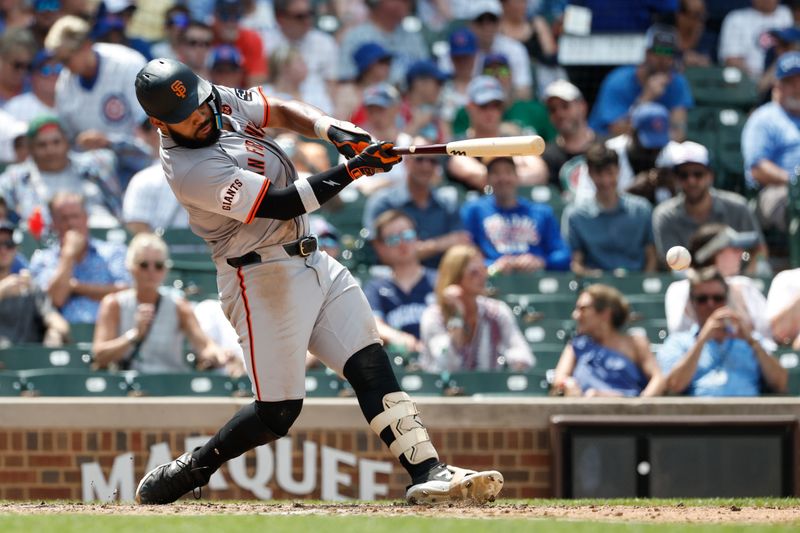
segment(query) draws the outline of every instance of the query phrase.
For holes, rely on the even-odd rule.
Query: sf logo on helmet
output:
[[[170,87],[174,94],[180,98],[183,99],[186,97],[187,91],[185,86],[181,80],[176,80]]]

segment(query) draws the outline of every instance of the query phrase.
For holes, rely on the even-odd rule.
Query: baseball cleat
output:
[[[146,473],[138,485],[135,496],[135,501],[140,504],[166,504],[174,502],[188,492],[206,485],[210,477],[207,467],[200,467],[194,466],[195,461],[191,452],[187,452],[174,460],[156,467]]]
[[[495,470],[478,472],[447,465],[440,464],[432,469],[423,480],[408,487],[406,494],[406,500],[411,504],[436,504],[452,502],[461,502],[482,504],[488,502],[493,502],[502,488],[504,481],[502,474]]]

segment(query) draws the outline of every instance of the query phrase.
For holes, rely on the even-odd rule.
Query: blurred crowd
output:
[[[787,391],[787,372],[773,355],[779,346],[800,348],[800,268],[788,268],[794,191],[800,160],[800,1],[756,0],[206,0],[2,0],[0,12],[0,344],[35,343],[56,346],[72,342],[69,325],[94,323],[94,366],[160,372],[184,369],[187,345],[195,354],[194,365],[237,376],[243,372],[236,338],[214,300],[194,304],[166,283],[171,251],[160,234],[189,227],[189,216],[173,197],[158,160],[159,136],[136,101],[133,79],[154,56],[176,58],[216,84],[242,89],[259,86],[268,97],[302,100],[400,146],[473,138],[537,134],[548,143],[543,155],[490,158],[410,156],[390,172],[354,182],[359,233],[348,238],[324,219],[344,207],[337,198],[313,221],[322,248],[338,256],[358,237],[366,241],[362,267],[371,271],[363,286],[386,344],[416,355],[413,367],[430,372],[509,369],[523,372],[534,368],[536,345],[526,340],[508,303],[487,293],[487,280],[499,277],[564,271],[586,281],[570,317],[576,327],[551,377],[554,395],[754,395]],[[665,251],[680,244],[692,253],[693,269],[676,277],[664,296],[667,336],[659,347],[627,331],[629,302],[616,288],[590,280],[610,274],[667,272]],[[701,70],[754,87],[731,159],[712,135],[693,135],[698,108],[692,82]],[[273,135],[306,177],[339,163],[338,154],[320,142],[274,130]],[[595,57],[584,65],[573,57],[576,43],[595,47]],[[92,230],[124,229],[124,243],[101,240]],[[628,36],[627,59],[615,63],[614,40]],[[753,281],[758,277],[772,280],[768,295]],[[19,244],[33,240],[37,249],[26,256]]]

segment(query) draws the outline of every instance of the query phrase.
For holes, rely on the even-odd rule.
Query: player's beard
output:
[[[197,131],[202,130],[206,125],[210,124],[211,130],[207,137],[203,139],[192,137],[186,137],[176,132],[167,125],[168,130],[172,139],[180,146],[193,149],[206,147],[216,143],[221,135],[221,131],[217,126],[216,122],[213,118],[209,118],[208,122],[204,123],[197,128]]]

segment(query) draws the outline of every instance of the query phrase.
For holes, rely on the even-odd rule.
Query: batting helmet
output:
[[[212,95],[212,87],[211,83],[195,74],[189,67],[178,61],[165,58],[159,58],[150,61],[136,76],[135,87],[138,101],[148,115],[169,124],[173,124],[181,122],[187,118]]]

